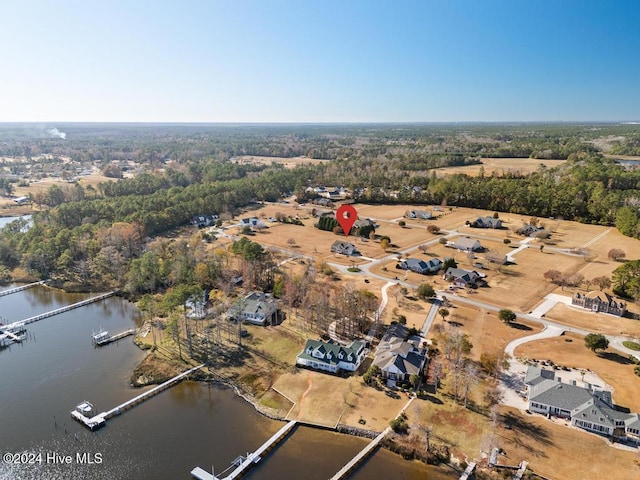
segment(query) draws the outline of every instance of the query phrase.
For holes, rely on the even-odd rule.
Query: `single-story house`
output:
[[[375,351],[375,355],[372,365],[376,365],[381,369],[382,377],[390,382],[401,381],[408,381],[411,375],[419,375],[423,372],[427,359],[427,352],[424,346],[424,339],[419,336],[409,337],[409,330],[405,325],[395,324],[389,327]]]
[[[349,255],[355,255],[357,252],[356,246],[351,243],[342,240],[338,240],[333,243],[331,247],[331,251],[335,253]]]
[[[595,433],[636,442],[640,442],[640,416],[636,413],[626,413],[614,405],[610,392],[596,389],[590,384],[578,385],[576,381],[565,383],[552,371],[530,366],[526,372],[525,383],[528,387],[528,407],[530,411],[548,416],[561,417],[571,421],[572,426]]]
[[[470,226],[476,228],[493,228],[495,229],[502,228],[502,222],[499,218],[489,217],[478,217],[476,220],[470,223]]]
[[[442,267],[443,263],[439,258],[433,258],[428,261],[412,258],[408,258],[399,263],[401,269],[408,270],[421,274],[434,273],[439,271]]]
[[[296,358],[296,365],[305,366],[316,370],[327,371],[336,373],[340,370],[353,371],[357,370],[366,356],[366,351],[365,344],[360,341],[353,341],[349,344],[345,346],[330,340],[325,342],[320,340],[307,340],[304,349],[300,352]]]
[[[481,251],[483,248],[479,241],[479,240],[468,237],[457,237],[454,241],[446,243],[447,245],[459,250],[466,251]]]
[[[618,316],[622,316],[626,313],[627,309],[626,303],[602,291],[592,291],[586,294],[576,293],[572,298],[572,305],[576,305],[596,312],[606,313]]]
[[[449,267],[443,276],[443,279],[450,282],[459,287],[464,288],[477,288],[478,284],[483,278],[477,271],[469,271],[461,268]]]
[[[431,219],[433,215],[432,216],[432,212],[428,211],[416,210],[409,210],[405,212],[405,216],[406,218],[417,219]]]
[[[26,196],[23,196],[15,198],[12,201],[19,205],[22,205],[29,202],[30,198],[31,197]]]
[[[271,295],[255,291],[250,293],[242,299],[231,309],[230,313],[232,317],[238,318],[249,323],[262,326],[269,325],[273,325],[277,324],[278,316],[278,306],[277,302]]]
[[[517,229],[516,228],[516,233],[525,236],[532,236],[536,234],[538,232],[544,230],[544,228],[533,225],[526,223]]]

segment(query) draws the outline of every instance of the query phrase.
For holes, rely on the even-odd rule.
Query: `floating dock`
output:
[[[297,420],[291,420],[279,430],[254,452],[247,455],[228,476],[223,478],[217,477],[201,468],[196,466],[190,473],[193,477],[199,480],[232,480],[239,478],[263,458],[263,456],[273,449],[279,443],[291,432],[297,423]]]
[[[528,462],[523,460],[519,466],[518,470],[515,475],[514,474],[513,480],[521,480],[527,468]]]
[[[92,335],[92,341],[95,346],[103,346],[121,339],[135,334],[136,330],[135,328],[132,328],[111,336],[108,335],[110,334],[106,331],[101,330],[101,331]]]
[[[71,411],[71,416],[91,430],[95,430],[105,425],[107,420],[120,414],[138,404],[141,403],[164,390],[169,388],[183,379],[191,373],[205,366],[205,364],[201,364],[182,373],[118,406],[112,409],[90,417],[86,416],[92,412],[92,405],[89,402],[85,401],[78,405],[75,410]],[[91,406],[88,410],[86,406]]]
[[[43,281],[36,282],[21,286],[2,291],[0,291],[0,297],[8,295],[22,291],[37,286],[42,285],[46,283],[47,282],[43,280]]]

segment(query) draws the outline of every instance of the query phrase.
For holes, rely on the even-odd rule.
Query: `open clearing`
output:
[[[481,158],[482,164],[441,168],[436,170],[438,176],[443,176],[457,174],[465,174],[471,176],[479,176],[481,167],[484,167],[484,176],[492,176],[490,175],[502,176],[508,174],[521,174],[525,175],[536,171],[540,165],[550,168],[563,164],[566,160],[543,159],[521,158]]]
[[[596,313],[589,310],[573,307],[558,303],[544,316],[550,320],[554,320],[567,325],[605,334],[631,336],[629,337],[640,338],[640,320],[600,313]],[[564,292],[565,296],[569,292]]]
[[[235,160],[240,164],[270,165],[274,163],[282,165],[286,168],[294,168],[297,166],[305,164],[317,164],[327,162],[329,160],[319,159],[314,159],[304,156],[287,158],[289,157],[277,157],[259,156],[246,155],[235,157]]]
[[[599,355],[594,354],[584,346],[584,338],[575,334],[566,333],[562,336],[526,343],[516,348],[515,353],[517,357],[532,359],[551,360],[558,365],[574,368],[588,369],[597,373],[603,380],[614,388],[613,399],[617,405],[628,408],[633,412],[640,412],[640,398],[637,393],[640,389],[640,378],[634,374],[634,365],[625,355],[610,348]]]

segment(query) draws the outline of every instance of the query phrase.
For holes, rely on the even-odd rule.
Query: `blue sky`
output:
[[[640,121],[640,1],[540,0],[423,0],[419,1],[345,0],[208,0],[12,1],[4,1],[0,34],[0,121],[291,122],[425,122],[480,121]]]

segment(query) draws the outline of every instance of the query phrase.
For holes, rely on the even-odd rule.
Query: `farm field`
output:
[[[240,164],[270,165],[274,163],[282,165],[286,168],[294,168],[300,165],[307,164],[317,164],[329,161],[328,160],[307,158],[306,156],[294,157],[272,157],[264,156],[242,155],[234,158]]]
[[[484,176],[490,176],[492,175],[501,176],[508,174],[528,174],[536,171],[540,165],[550,168],[563,164],[566,160],[543,159],[523,158],[481,158],[482,164],[441,168],[436,170],[438,177],[456,174],[465,174],[471,176],[479,176],[481,167],[484,167]]]

